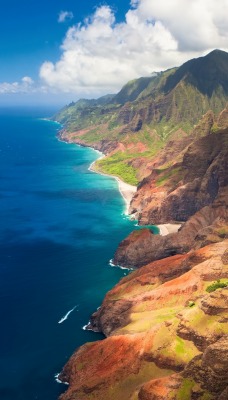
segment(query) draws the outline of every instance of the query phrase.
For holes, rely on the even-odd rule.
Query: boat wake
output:
[[[77,306],[78,308],[78,305],[75,306],[64,315],[58,322],[60,324],[64,322],[66,319],[67,321],[68,316],[74,311]]]

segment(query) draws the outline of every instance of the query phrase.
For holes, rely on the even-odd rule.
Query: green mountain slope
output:
[[[53,117],[54,119],[62,123],[71,141],[89,146],[94,146],[109,156],[99,162],[99,169],[111,174],[115,163],[115,174],[126,179],[122,171],[127,170],[127,182],[135,184],[147,175],[147,168],[142,169],[134,167],[135,161],[140,157],[143,166],[156,156],[168,141],[184,138],[189,135],[200,137],[219,128],[219,115],[226,107],[228,100],[228,53],[220,50],[214,50],[206,56],[190,60],[178,68],[169,69],[147,78],[140,78],[129,82],[115,95],[105,96],[96,100],[81,100],[66,107]]]

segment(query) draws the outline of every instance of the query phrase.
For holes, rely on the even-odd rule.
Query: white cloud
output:
[[[11,83],[7,82],[0,82],[0,94],[4,94],[31,93],[44,92],[48,89],[44,86],[39,86],[35,85],[35,84],[31,77],[27,76],[24,76],[20,81],[16,81]]]
[[[74,16],[72,12],[68,11],[61,11],[59,14],[58,18],[58,22],[61,23],[66,22],[64,21],[69,20],[73,18]]]
[[[55,64],[50,61],[44,62],[40,70],[40,76],[49,87],[59,91],[84,95],[98,95],[119,90],[121,86],[129,80],[141,76],[148,75],[152,72],[178,65],[191,58],[200,56],[215,48],[221,48],[228,51],[228,0],[220,0],[219,5],[217,0],[131,0],[131,6],[123,23],[116,23],[114,14],[109,6],[102,6],[97,9],[94,14],[81,23],[70,28],[67,32],[61,47],[62,54],[60,60]]]
[[[228,0],[219,0],[219,4],[217,0],[168,0],[170,1],[162,0],[139,0],[137,4],[137,13],[141,19],[145,19],[152,18],[156,20],[160,20],[162,24],[164,24],[171,34],[178,42],[178,48],[180,52],[193,51],[202,51],[217,47],[228,47]]]
[[[32,85],[34,82],[31,77],[27,76],[26,76],[21,79],[24,84],[27,85]]]

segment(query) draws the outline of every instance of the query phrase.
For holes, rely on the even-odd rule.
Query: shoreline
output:
[[[119,191],[124,200],[126,205],[125,214],[128,215],[129,215],[129,211],[130,203],[134,194],[137,190],[137,186],[134,186],[124,182],[119,177],[112,175],[108,174],[98,171],[93,167],[96,161],[100,159],[105,157],[105,155],[101,152],[99,150],[99,153],[101,153],[101,156],[96,160],[92,162],[88,169],[90,171],[101,175],[106,176],[113,178],[117,181]],[[98,150],[94,149],[92,150],[94,150],[98,152]]]
[[[118,188],[120,193],[124,200],[126,205],[125,211],[125,215],[129,215],[129,211],[130,203],[134,194],[137,190],[137,186],[134,186],[126,183],[116,176],[108,174],[98,171],[94,168],[96,161],[100,159],[105,157],[105,154],[91,146],[87,146],[77,142],[69,140],[64,135],[65,131],[61,130],[58,135],[58,140],[62,141],[63,142],[77,145],[83,147],[87,147],[100,154],[100,157],[92,162],[89,167],[88,170],[95,173],[106,176],[110,177],[116,180],[118,184]]]
[[[96,161],[105,157],[105,154],[101,152],[101,151],[90,146],[87,146],[77,142],[68,140],[66,137],[62,137],[61,130],[58,138],[59,140],[69,144],[75,144],[82,147],[87,147],[100,154],[100,157],[99,157],[91,163],[88,169],[90,171],[101,175],[110,177],[116,180],[118,184],[118,189],[121,195],[125,202],[126,206],[124,214],[129,216],[129,211],[130,203],[133,197],[137,190],[137,186],[134,186],[126,183],[122,180],[119,177],[98,171],[94,167]],[[183,224],[174,224],[169,223],[165,224],[161,224],[155,225],[159,228],[159,233],[161,236],[165,236],[171,233],[177,233],[180,228]],[[132,217],[134,219],[133,214]]]

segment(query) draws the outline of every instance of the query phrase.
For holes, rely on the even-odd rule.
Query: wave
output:
[[[128,267],[124,267],[120,265],[117,265],[113,263],[113,259],[110,259],[109,262],[109,266],[114,267],[115,267],[119,268],[123,270],[133,271],[136,269]]]
[[[59,379],[59,377],[60,373],[56,373],[58,374],[54,374],[56,375],[54,376],[57,383],[68,385],[70,384],[68,382],[64,382]]]
[[[88,328],[90,325],[90,320],[87,324],[82,327],[82,330],[87,331],[93,331],[93,329],[92,328]]]
[[[115,265],[113,262],[113,259],[110,259],[109,261],[109,265],[112,267],[116,266]]]
[[[78,307],[78,305],[75,306],[64,315],[58,322],[60,324],[64,322],[68,317],[70,314],[71,313],[73,312],[76,307]]]

